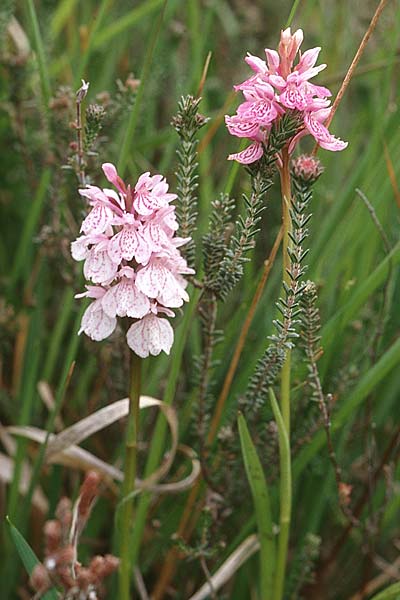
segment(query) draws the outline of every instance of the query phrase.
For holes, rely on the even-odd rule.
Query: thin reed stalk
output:
[[[140,403],[141,375],[141,369],[142,359],[132,352],[131,359],[131,378],[129,400],[129,410],[125,446],[124,482],[123,481],[122,494],[123,498],[134,491],[137,468],[137,456]],[[120,562],[119,583],[119,598],[122,600],[130,600],[131,596],[130,589],[130,585],[133,571],[133,567],[130,550],[134,512],[134,498],[124,502],[122,509],[121,522]]]

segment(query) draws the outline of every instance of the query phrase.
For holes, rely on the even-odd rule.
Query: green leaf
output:
[[[388,587],[384,590],[378,593],[377,595],[373,596],[371,600],[400,600],[400,582],[398,582]]]
[[[272,388],[269,388],[269,395],[272,408],[278,428],[279,451],[280,465],[280,528],[278,544],[276,573],[275,577],[274,600],[282,600],[284,592],[285,578],[289,538],[292,501],[292,488],[291,457],[290,442],[286,427],[279,406]]]
[[[28,543],[15,526],[11,522],[7,516],[6,519],[10,528],[10,534],[25,568],[30,576],[35,566],[40,563],[37,557]],[[42,596],[42,600],[57,600],[58,596],[54,588]]]
[[[260,555],[261,583],[262,596],[264,600],[268,600],[271,596],[275,563],[275,542],[274,537],[269,493],[262,466],[251,438],[244,416],[239,414],[238,419],[238,423],[241,447],[245,468],[252,494],[255,511],[260,543]]]

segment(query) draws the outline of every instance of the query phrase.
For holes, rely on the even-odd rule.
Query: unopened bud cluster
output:
[[[37,595],[41,595],[54,587],[62,591],[62,599],[67,600],[95,600],[103,596],[103,581],[117,569],[119,562],[117,558],[111,555],[94,556],[86,568],[77,561],[77,546],[80,535],[89,517],[95,499],[98,493],[99,476],[94,472],[89,472],[82,485],[78,499],[74,507],[68,498],[63,498],[59,501],[56,511],[56,518],[45,523],[44,529],[45,545],[44,560],[35,567],[32,573],[30,582]]]
[[[306,184],[311,184],[315,182],[320,176],[323,173],[324,169],[320,161],[317,157],[310,155],[303,154],[292,160],[291,165],[292,171],[295,178],[300,181]]]

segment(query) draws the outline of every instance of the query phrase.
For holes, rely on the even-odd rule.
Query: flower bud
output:
[[[316,181],[322,173],[324,169],[319,159],[311,155],[307,155],[303,154],[292,160],[292,164],[291,165],[294,177],[299,180],[310,185]]]

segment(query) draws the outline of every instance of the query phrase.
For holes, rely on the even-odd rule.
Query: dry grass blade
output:
[[[101,474],[110,488],[118,495],[118,490],[113,481],[123,482],[123,472],[119,469],[103,461],[90,452],[75,445],[71,445],[61,451],[54,453],[45,461],[49,464],[58,464],[66,467],[79,469],[84,471],[95,470]],[[198,477],[201,470],[200,463],[192,449],[184,445],[181,445],[176,448],[187,456],[192,461],[192,466],[190,474],[176,482],[161,484],[157,484],[159,472],[165,469],[165,464],[145,480],[136,479],[135,486],[138,492],[144,490],[160,494],[171,494],[184,492],[191,487]],[[45,431],[34,427],[9,427],[7,431],[12,434],[23,437],[35,442],[42,444],[45,440],[47,435]],[[50,438],[50,443],[57,437],[53,435]],[[177,453],[175,450],[173,456]]]
[[[62,452],[69,447],[78,444],[92,435],[122,418],[128,416],[129,404],[129,400],[125,398],[107,406],[99,410],[74,424],[57,435],[49,442],[46,454],[46,460],[49,461],[53,455]],[[152,407],[158,407],[163,413],[170,427],[172,442],[171,449],[164,462],[146,481],[148,485],[160,480],[167,474],[170,469],[176,453],[178,442],[178,421],[174,409],[157,399],[147,396],[141,396],[140,401],[140,409]]]
[[[391,570],[388,572],[382,572],[367,583],[363,591],[364,592],[358,592],[352,596],[351,596],[350,600],[362,600],[366,597],[377,591],[393,579],[393,574]],[[400,568],[400,557],[398,557],[390,567],[396,568]]]
[[[30,44],[29,40],[24,30],[17,19],[12,16],[7,26],[7,31],[9,35],[11,41],[15,49],[17,57],[22,63],[27,60],[29,56],[31,51]]]
[[[178,450],[186,455],[191,460],[192,466],[190,474],[176,482],[157,484],[152,485],[147,483],[148,479],[140,482],[138,487],[142,490],[144,489],[161,494],[170,494],[181,493],[192,487],[192,486],[199,476],[201,472],[201,467],[200,462],[197,458],[193,449],[185,445],[179,445]]]
[[[50,413],[54,410],[55,404],[54,396],[50,386],[46,381],[39,381],[37,385],[38,393],[44,404]],[[62,430],[64,427],[63,421],[59,415],[55,419],[55,429],[58,431]]]
[[[260,545],[257,536],[254,534],[244,540],[238,547],[229,557],[211,578],[209,582],[205,583],[189,600],[204,600],[209,597],[212,590],[215,592],[225,585],[238,570],[253,554],[259,550]]]
[[[111,485],[112,480],[122,481],[123,477],[122,471],[103,461],[91,453],[77,446],[73,445],[63,451],[53,455],[46,462],[50,464],[57,464],[73,468],[77,468],[86,471],[94,469],[100,473],[108,484],[117,492],[117,490],[114,484]],[[46,431],[33,427],[9,427],[8,432],[14,435],[20,436],[41,444],[45,442],[47,435]],[[50,435],[50,441],[54,439],[55,435]]]
[[[14,463],[13,459],[6,455],[0,453],[0,481],[6,484],[10,484],[13,480],[14,468]],[[37,488],[34,493],[32,501],[34,506],[42,513],[45,514],[48,512],[48,502],[46,497],[41,489]],[[22,495],[25,495],[29,487],[31,475],[31,470],[25,462],[22,467],[22,471],[19,486],[19,490]]]
[[[107,478],[122,481],[123,475],[120,470],[101,460],[94,455],[77,445],[92,435],[128,415],[129,399],[123,399],[99,410],[74,424],[57,435],[50,435],[46,454],[46,462],[60,464],[74,468],[79,468],[84,470],[95,469]],[[174,493],[188,488],[197,477],[199,469],[196,459],[190,455],[192,462],[192,473],[181,482],[166,484],[166,488],[156,485],[169,471],[173,462],[178,446],[178,421],[173,408],[154,398],[143,395],[140,399],[140,409],[158,407],[164,414],[170,428],[172,441],[171,449],[162,465],[147,478],[143,481],[138,479],[136,485],[137,489],[147,489],[153,491]],[[43,444],[46,438],[46,432],[33,427],[9,427],[8,432],[16,435],[20,435],[38,443]]]

